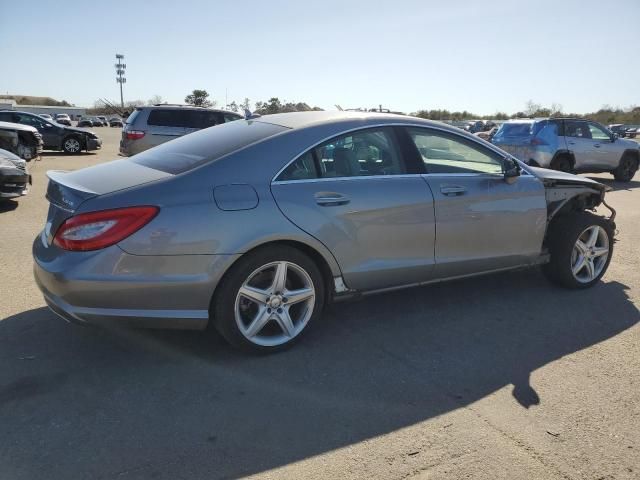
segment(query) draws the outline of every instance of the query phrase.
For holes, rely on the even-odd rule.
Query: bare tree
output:
[[[153,95],[148,101],[148,105],[153,105],[162,104],[163,102],[164,101],[162,96],[155,94],[157,95]]]

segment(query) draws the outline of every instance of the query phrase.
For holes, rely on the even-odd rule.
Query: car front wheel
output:
[[[324,302],[324,287],[322,275],[315,263],[307,256],[295,248],[277,245],[263,248],[250,253],[238,261],[221,282],[215,296],[211,310],[213,323],[222,336],[234,346],[256,352],[274,352],[288,347],[298,340],[316,318],[320,316]]]
[[[76,154],[80,152],[82,148],[80,140],[76,137],[66,137],[63,142],[63,151],[68,154]]]
[[[614,178],[618,181],[627,182],[631,181],[638,169],[638,159],[628,153],[625,153],[620,160],[619,166],[613,171]]]
[[[558,216],[550,224],[547,240],[551,261],[543,266],[543,272],[552,282],[567,288],[578,289],[587,288],[599,281],[606,271],[611,260],[613,249],[614,224],[608,219],[586,212],[582,212]]]

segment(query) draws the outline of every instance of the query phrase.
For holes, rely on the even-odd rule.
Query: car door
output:
[[[592,138],[588,123],[580,120],[565,120],[565,134],[567,142],[567,147],[573,154],[575,161],[574,169],[578,171],[590,171],[598,168],[599,160],[598,147],[593,146],[598,142],[594,142]]]
[[[370,290],[417,283],[430,279],[433,271],[435,234],[433,198],[428,186],[415,168],[408,168],[398,144],[395,130],[391,126],[358,130],[346,133],[312,148],[289,164],[276,178],[271,187],[274,198],[284,215],[297,226],[323,243],[334,255],[341,268],[344,280],[349,289]]]
[[[168,109],[151,109],[147,120],[148,128],[148,137],[146,141],[149,143],[148,148],[158,145],[182,136],[186,133],[185,127],[186,117],[185,111],[178,108]]]
[[[435,275],[439,278],[455,277],[517,266],[530,263],[539,257],[546,225],[546,204],[544,187],[536,177],[525,172],[513,183],[506,183],[503,172],[504,156],[474,140],[454,133],[435,129],[411,127],[407,130],[427,171],[423,177],[433,193],[436,225],[435,260]]]
[[[588,122],[588,126],[591,134],[594,149],[594,167],[600,169],[609,170],[617,167],[623,152],[615,142],[615,137],[612,136],[611,133],[602,126],[594,122]]]

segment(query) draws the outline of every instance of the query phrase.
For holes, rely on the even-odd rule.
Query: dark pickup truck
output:
[[[0,121],[17,123],[30,126],[35,127],[42,136],[44,144],[44,149],[63,151],[69,154],[77,154],[84,150],[88,151],[101,149],[102,141],[94,132],[88,130],[66,126],[44,119],[38,115],[32,113],[9,110],[4,110],[0,112]]]

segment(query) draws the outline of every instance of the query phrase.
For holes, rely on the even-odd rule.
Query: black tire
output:
[[[548,231],[546,243],[550,254],[550,261],[542,267],[543,272],[550,281],[565,288],[576,289],[588,288],[598,282],[607,270],[613,254],[614,234],[615,225],[609,219],[587,212],[576,212],[558,216],[552,221]],[[577,241],[583,232],[593,226],[602,227],[608,239],[608,255],[601,271],[593,280],[586,282],[578,280],[572,271],[572,254]]]
[[[210,310],[210,321],[220,334],[233,346],[254,353],[271,353],[287,349],[297,342],[309,329],[321,315],[325,298],[325,287],[322,274],[316,263],[306,255],[295,248],[281,245],[272,245],[263,247],[249,253],[240,258],[225,275],[216,290]],[[310,278],[315,292],[312,314],[303,329],[285,343],[273,346],[261,345],[250,340],[242,333],[236,321],[236,298],[240,289],[253,272],[268,264],[283,261],[292,263],[306,272]]]
[[[627,152],[621,158],[618,167],[612,172],[616,181],[627,182],[631,181],[638,169],[638,159],[633,155]]]
[[[82,141],[79,137],[75,136],[68,136],[63,139],[62,144],[62,148],[65,153],[70,154],[77,154],[81,153],[82,149]]]
[[[567,156],[560,156],[552,161],[550,167],[551,169],[564,172],[571,173],[573,169],[571,159]]]

